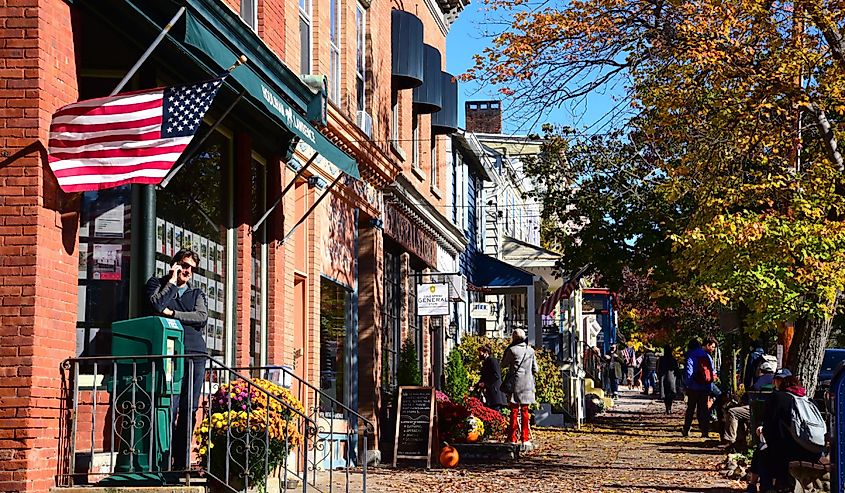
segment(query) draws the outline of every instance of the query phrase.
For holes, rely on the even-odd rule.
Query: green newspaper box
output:
[[[183,328],[180,322],[174,319],[152,316],[116,322],[112,324],[112,355],[116,358],[113,381],[111,385],[114,427],[119,437],[115,436],[117,453],[115,474],[129,480],[142,478],[151,479],[143,473],[155,473],[169,470],[167,451],[171,448],[172,399],[180,394],[184,362],[183,358],[133,358],[138,356],[179,355],[184,354]]]

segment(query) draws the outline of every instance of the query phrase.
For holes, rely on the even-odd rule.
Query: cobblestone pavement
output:
[[[435,469],[427,471],[410,467],[395,470],[389,467],[370,468],[367,491],[374,493],[399,492],[403,493],[538,492],[670,492],[739,493],[744,491],[743,484],[722,478],[717,470],[724,457],[716,448],[716,440],[705,441],[701,438],[682,438],[680,431],[684,403],[676,403],[674,413],[668,416],[663,413],[663,404],[632,391],[624,391],[614,409],[579,431],[547,429],[535,430],[535,443],[540,447],[517,462],[488,465],[461,465],[451,470]]]

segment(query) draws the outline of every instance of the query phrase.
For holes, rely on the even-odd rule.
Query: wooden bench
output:
[[[795,493],[826,492],[831,491],[831,464],[814,463],[801,461],[794,461],[789,463],[789,473],[796,481]]]

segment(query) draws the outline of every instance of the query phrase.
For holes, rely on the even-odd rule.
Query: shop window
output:
[[[78,284],[77,351],[78,356],[101,356],[111,354],[111,324],[115,321],[128,319],[131,218],[131,187],[127,185],[111,189],[82,193],[81,218],[79,237]]]
[[[338,105],[340,103],[341,87],[341,62],[340,58],[341,14],[341,10],[342,0],[330,0],[330,34],[329,38],[330,54],[329,98]]]
[[[268,283],[267,279],[268,251],[265,223],[252,233],[252,237],[250,297],[250,366],[267,366],[267,307]],[[252,224],[255,224],[267,208],[267,169],[266,162],[259,156],[253,155],[251,166],[251,190]]]
[[[382,350],[382,385],[385,390],[391,390],[395,388],[399,357],[399,352],[401,348],[401,310],[402,306],[401,291],[400,256],[388,251],[384,251],[384,288]]]
[[[422,279],[421,274],[422,271],[411,268],[409,276],[409,287],[407,295],[408,309],[408,331],[409,337],[412,337],[416,346],[419,363],[419,367],[422,375],[423,363],[423,330],[422,332],[423,321],[422,317],[418,316],[417,298],[418,290],[417,292],[418,284]]]
[[[232,297],[227,295],[228,291],[234,289],[234,276],[233,267],[227,259],[231,254],[234,243],[232,224],[232,197],[233,193],[231,176],[232,162],[232,150],[231,139],[216,131],[175,176],[165,189],[156,192],[156,275],[162,276],[167,273],[172,256],[180,249],[192,249],[200,255],[200,263],[190,282],[206,294],[209,317],[206,329],[206,342],[210,355],[232,358],[234,312],[228,305],[232,302]],[[206,127],[198,133],[207,132]]]
[[[323,393],[346,405],[349,404],[348,380],[349,376],[349,361],[348,342],[349,331],[347,325],[350,300],[349,291],[340,285],[326,279],[322,278],[320,284],[321,301],[320,313],[320,388]],[[341,411],[332,408],[331,404],[324,399],[320,404],[321,412],[328,413]]]
[[[357,4],[356,7],[356,71],[356,91],[357,111],[366,112],[366,12],[364,8],[361,4]]]
[[[300,55],[300,74],[311,74],[312,34],[311,30],[312,22],[311,0],[299,0],[299,20],[300,46],[301,50]]]

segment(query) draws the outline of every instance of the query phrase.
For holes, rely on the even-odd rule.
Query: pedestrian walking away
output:
[[[180,394],[174,398],[172,406],[174,419],[175,417],[172,446],[173,469],[178,471],[187,468],[193,432],[189,425],[196,413],[205,379],[205,355],[207,351],[204,336],[208,315],[206,297],[202,290],[191,285],[192,274],[199,264],[200,258],[196,252],[189,250],[181,250],[173,256],[170,273],[162,278],[152,277],[146,282],[146,291],[150,305],[149,310],[152,315],[169,317],[178,320],[184,327],[184,353],[203,356],[185,359],[183,382]]]
[[[642,370],[643,392],[644,395],[648,395],[651,388],[653,394],[658,394],[656,375],[658,357],[652,348],[646,348],[642,361]]]
[[[702,346],[695,340],[689,342],[686,363],[685,382],[687,397],[687,405],[682,432],[682,436],[688,436],[692,425],[693,415],[697,416],[702,437],[708,438],[710,426],[709,400],[712,390],[712,385],[715,379],[712,359],[710,355],[716,348],[716,340],[711,338]]]
[[[509,396],[510,419],[509,438],[511,443],[521,443],[524,449],[533,449],[529,425],[530,420],[529,406],[535,403],[535,376],[539,371],[534,351],[527,342],[524,330],[515,328],[512,335],[512,341],[504,353],[501,364],[508,372],[505,377],[504,387],[508,379],[512,379],[512,391]]]
[[[672,348],[667,345],[664,349],[663,355],[658,359],[657,366],[657,374],[660,384],[661,394],[665,407],[666,414],[671,414],[673,402],[677,392],[677,388],[675,375],[679,367],[678,363],[673,354]]]

